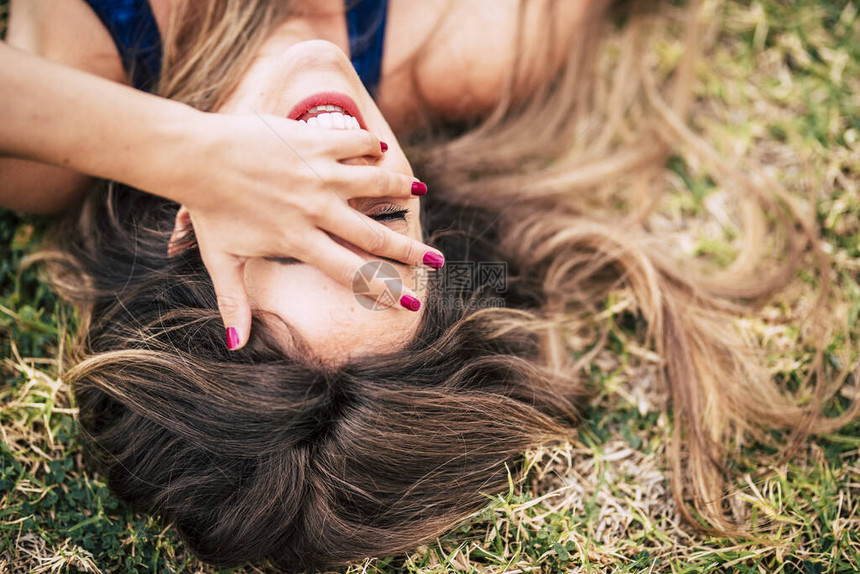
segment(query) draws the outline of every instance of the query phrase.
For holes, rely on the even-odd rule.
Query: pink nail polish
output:
[[[228,349],[232,350],[236,349],[239,345],[239,338],[238,333],[235,327],[228,327],[226,330],[226,336]]]
[[[439,254],[432,252],[426,252],[422,260],[424,264],[425,264],[436,269],[439,269],[443,267],[445,261],[443,256]]]
[[[414,297],[405,293],[400,299],[400,304],[405,308],[411,311],[417,311],[420,309],[421,305],[420,301]]]
[[[386,152],[389,148],[388,144],[384,142],[380,141],[381,150],[382,152]]]
[[[412,183],[411,190],[411,194],[418,196],[422,196],[426,194],[427,190],[427,185],[422,182],[417,181]]]

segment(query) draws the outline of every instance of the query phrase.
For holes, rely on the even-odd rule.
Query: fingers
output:
[[[334,166],[326,162],[320,164],[314,163],[313,173],[343,198],[384,196],[402,198],[409,198],[426,194],[427,186],[412,176],[388,170],[372,165],[354,165],[357,158],[369,159],[374,164],[382,157],[389,146],[367,130],[319,128],[305,125],[303,136],[312,138],[305,141],[297,138],[290,147],[300,157],[304,155],[304,151],[314,149],[327,160],[335,159]],[[348,166],[345,162],[353,163]]]
[[[346,198],[361,197],[378,197],[411,198],[424,195],[427,191],[427,186],[411,176],[373,166],[341,165],[333,171],[332,177],[338,184],[337,188],[340,194]]]
[[[375,260],[368,261],[352,251],[340,245],[323,232],[317,232],[308,242],[308,251],[301,256],[304,261],[313,262],[313,265],[343,285],[349,287],[362,305],[371,310],[381,310],[393,307],[416,311],[420,310],[422,304],[414,291],[404,285],[397,268],[388,262]]]
[[[306,123],[266,114],[257,114],[269,130],[274,131],[278,138],[298,152],[308,151],[312,150],[336,160],[365,156],[381,157],[388,148],[388,144],[379,140],[375,135],[364,129],[349,129],[327,128],[306,125]]]
[[[381,157],[389,146],[381,141],[374,135],[367,130],[344,129],[336,129],[314,128],[319,130],[324,134],[326,149],[338,160],[364,156]]]
[[[413,266],[425,266],[438,269],[444,265],[444,256],[441,252],[392,229],[347,206],[343,205],[326,213],[324,220],[320,222],[321,227],[341,239],[371,254],[397,261]]]
[[[201,256],[212,280],[217,299],[218,307],[225,326],[227,346],[231,351],[241,349],[249,339],[251,323],[251,311],[244,281],[244,259],[233,255],[215,250],[209,252],[201,244]]]
[[[174,228],[168,243],[167,255],[171,258],[176,256],[183,252],[189,246],[188,235],[193,229],[190,214],[184,205],[178,209],[175,221]]]

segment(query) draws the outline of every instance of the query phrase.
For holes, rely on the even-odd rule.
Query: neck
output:
[[[331,42],[339,46],[349,56],[349,44],[345,16],[344,0],[311,0],[303,3],[301,8],[297,8],[290,18],[275,28],[263,44],[258,57],[277,56],[296,43],[308,40],[319,39]]]

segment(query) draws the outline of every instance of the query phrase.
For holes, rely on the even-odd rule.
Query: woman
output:
[[[58,7],[52,2],[13,2],[7,40],[16,50],[0,43],[0,106],[5,114],[0,129],[0,204],[15,209],[48,213],[59,211],[75,203],[91,183],[93,175],[123,182],[187,205],[196,222],[202,251],[216,286],[229,348],[238,350],[246,341],[250,325],[250,311],[241,278],[246,257],[301,254],[325,273],[348,284],[356,270],[348,268],[349,252],[331,241],[326,232],[384,257],[438,268],[444,260],[442,255],[370,221],[344,228],[310,210],[309,205],[324,213],[343,210],[342,199],[331,190],[350,196],[358,192],[405,197],[427,193],[425,184],[369,166],[347,167],[339,160],[384,154],[386,146],[365,132],[343,133],[324,142],[282,118],[228,118],[199,112],[165,99],[145,95],[119,85],[131,81],[138,88],[152,87],[157,79],[159,29],[147,1],[124,3],[74,0]],[[114,81],[108,82],[26,54],[32,51],[49,59]],[[169,3],[155,2],[160,22]],[[239,190],[253,201],[236,201]],[[108,28],[103,27],[93,9],[103,16]],[[137,26],[148,19],[149,29]]]
[[[629,21],[617,76],[601,99],[586,96],[603,85],[590,81],[586,41],[579,40],[553,79],[528,77],[536,69],[522,56],[490,118],[471,129],[448,125],[443,138],[426,133],[410,155],[417,170],[435,191],[421,202],[421,231],[453,261],[471,264],[505,262],[506,284],[475,274],[470,282],[430,281],[419,321],[386,324],[368,337],[366,324],[316,330],[326,320],[302,320],[307,303],[286,308],[271,300],[275,287],[310,281],[334,289],[306,266],[261,260],[246,276],[258,310],[258,323],[249,346],[233,355],[221,346],[213,291],[178,206],[131,190],[108,191],[91,203],[68,237],[70,269],[54,271],[65,294],[87,306],[81,361],[65,376],[74,386],[84,429],[101,451],[112,488],[123,497],[169,518],[201,558],[226,565],[266,557],[287,570],[341,564],[364,556],[397,552],[434,536],[484,504],[481,494],[502,488],[523,449],[568,436],[587,392],[570,346],[584,364],[601,345],[578,345],[611,288],[627,287],[639,306],[632,315],[663,360],[662,376],[672,395],[675,421],[672,461],[676,499],[689,503],[716,528],[733,528],[718,502],[723,492],[722,461],[730,435],[770,426],[808,432],[832,428],[847,420],[822,420],[815,405],[801,408],[784,398],[732,321],[747,309],[732,301],[765,296],[790,278],[794,261],[769,273],[750,273],[763,258],[755,253],[727,272],[697,276],[667,254],[659,232],[643,225],[654,200],[641,191],[665,160],[671,137],[698,143],[677,121],[689,99],[689,61],[679,67],[670,108],[639,67],[641,13]],[[260,20],[243,22],[214,41],[232,47],[236,36],[262,52],[272,37],[285,60],[261,58],[247,70],[248,53],[213,49],[209,33],[230,11],[216,12],[190,36],[165,71],[164,94],[206,109],[272,105],[271,112],[294,108],[306,95],[271,88],[301,85],[301,56],[326,60],[337,73],[325,80],[358,86],[344,55],[330,44],[303,41],[301,22],[286,21],[260,4]],[[366,93],[351,93],[371,129],[387,130]],[[418,233],[414,206],[385,222],[405,233]],[[663,122],[646,131],[637,111],[645,98]],[[225,70],[223,93],[205,90],[212,67]],[[395,146],[384,159],[406,175],[410,169]],[[787,227],[795,251],[812,235]],[[578,137],[587,118],[601,120],[586,142]],[[606,206],[620,199],[632,206],[621,218]],[[758,229],[760,210],[749,208],[750,230]],[[774,206],[774,214],[792,223],[793,212]],[[741,177],[746,192],[761,192]],[[330,292],[345,302],[352,292]],[[532,85],[530,100],[517,90]],[[608,200],[602,182],[611,176]]]
[[[3,90],[0,105],[13,121],[4,121],[0,139],[0,201],[7,207],[35,211],[57,210],[74,202],[91,181],[84,173],[114,179],[188,205],[197,222],[202,253],[214,280],[230,349],[239,349],[248,338],[251,313],[242,283],[243,263],[248,257],[303,255],[322,271],[347,286],[357,270],[348,268],[346,250],[333,245],[323,231],[381,256],[438,267],[445,257],[365,220],[365,226],[337,230],[304,207],[313,192],[324,210],[337,209],[330,185],[354,193],[359,187],[403,195],[426,193],[426,185],[371,168],[343,168],[338,161],[360,153],[377,154],[380,142],[348,135],[324,145],[281,119],[260,118],[263,122],[205,117],[153,98],[146,98],[0,47]],[[416,87],[422,88],[428,111],[441,112],[450,119],[472,119],[488,112],[516,49],[534,44],[534,38],[544,32],[533,24],[544,2],[529,2],[520,15],[515,2],[392,4],[379,0],[347,2],[347,18],[341,0],[318,0],[295,3],[315,36],[335,42],[351,54],[371,92],[382,81],[379,99],[396,129],[416,122]],[[8,39],[11,45],[118,82],[149,90],[156,86],[162,59],[169,68],[176,38],[166,38],[170,20],[196,9],[166,0],[115,2],[108,0],[73,0],[58,8],[51,1],[12,2]],[[586,2],[557,6],[551,30],[561,34],[581,17]],[[547,54],[531,53],[535,69],[549,72],[563,52],[557,44]],[[258,17],[239,1],[223,5],[230,18],[252,20]],[[516,19],[520,16],[532,21],[517,46],[513,42]],[[266,7],[267,18],[289,12],[293,3],[279,2]],[[233,201],[236,188],[253,195],[252,209]],[[417,57],[430,37],[444,49],[429,52],[429,57]],[[273,134],[291,143],[292,152],[282,157]],[[230,87],[220,86],[210,77],[210,91],[226,95]],[[452,70],[447,53],[457,50],[458,69]],[[198,14],[213,23],[213,11]],[[161,58],[161,37],[169,49]],[[296,184],[285,190],[283,180]],[[223,33],[215,25],[208,33]],[[304,149],[304,159],[293,152]],[[278,228],[284,220],[294,224]]]

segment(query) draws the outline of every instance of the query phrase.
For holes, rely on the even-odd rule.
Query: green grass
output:
[[[623,318],[625,293],[617,293],[612,302],[619,315],[607,349],[593,363],[590,374],[601,390],[578,434],[566,445],[526,454],[527,473],[460,528],[404,557],[373,559],[346,570],[351,573],[436,572],[757,572],[812,573],[860,571],[860,420],[834,434],[810,439],[795,458],[756,478],[745,479],[743,471],[754,472],[766,451],[750,445],[733,463],[741,472],[739,497],[749,503],[759,539],[727,539],[698,534],[679,521],[664,473],[671,422],[654,379],[657,367],[654,357],[636,341],[637,324]],[[789,188],[814,195],[818,222],[832,255],[852,333],[831,343],[831,363],[857,363],[860,307],[860,20],[857,3],[820,0],[733,2],[717,12],[718,38],[700,69],[696,126],[726,157],[745,158],[771,171]],[[104,479],[86,468],[67,386],[59,379],[61,348],[75,322],[75,310],[59,301],[30,268],[19,272],[20,259],[34,248],[50,221],[0,211],[0,351],[0,430],[4,436],[0,461],[0,572],[219,572],[191,557],[169,526],[132,511],[110,494]],[[721,192],[707,174],[674,158],[670,166],[680,182],[664,208],[666,216],[692,222],[719,213]],[[797,344],[799,330],[789,324],[763,332],[776,374],[790,386],[809,362],[809,350]],[[690,225],[689,253],[727,265],[736,253],[731,229],[716,233],[707,225]],[[788,312],[778,301],[767,310],[776,314]],[[265,568],[248,566],[235,572],[266,572]],[[849,397],[845,396],[830,407],[837,413]]]

